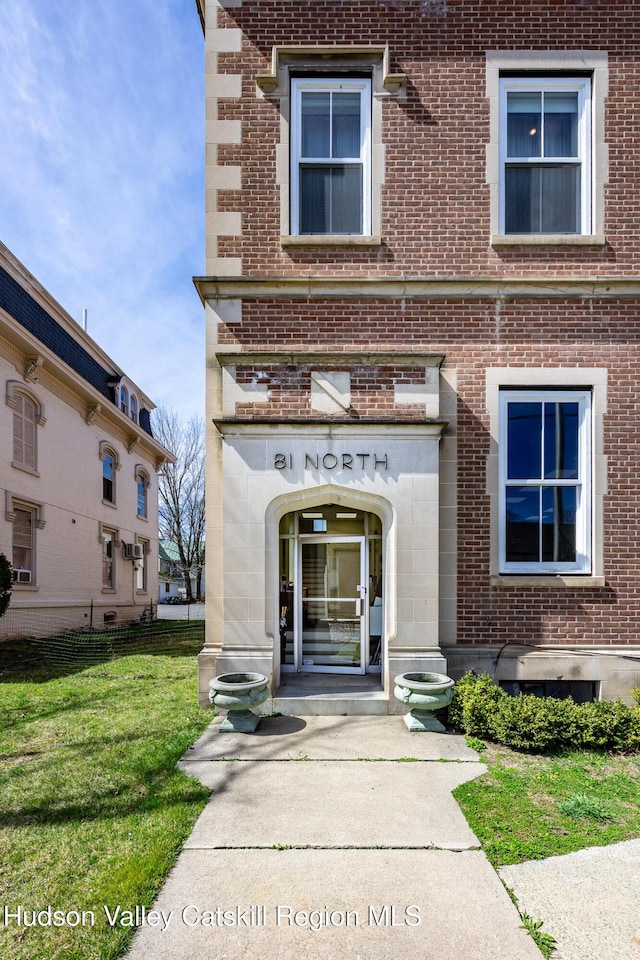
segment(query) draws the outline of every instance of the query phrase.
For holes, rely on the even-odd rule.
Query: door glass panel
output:
[[[381,653],[383,626],[383,600],[382,539],[372,538],[369,542],[369,631],[370,638],[369,645],[369,666],[379,666],[381,662]]]
[[[349,542],[302,543],[302,668],[323,666],[344,667],[361,667],[361,632],[362,616],[360,592],[361,580],[361,541]]]
[[[280,584],[279,607],[279,628],[281,664],[294,665],[294,543],[293,539],[283,538],[280,542]]]

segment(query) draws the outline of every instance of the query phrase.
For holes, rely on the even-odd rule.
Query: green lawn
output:
[[[103,907],[150,905],[208,796],[206,788],[176,771],[176,761],[210,721],[212,713],[197,706],[196,656],[202,645],[203,624],[164,623],[135,632],[133,642],[121,643],[87,668],[67,656],[63,663],[55,655],[56,643],[35,648],[25,645],[0,646],[0,907],[95,912],[95,926],[21,927],[13,921],[4,929],[0,915],[0,960],[109,960],[121,954],[130,937],[129,930],[109,927]],[[44,649],[52,659],[37,662]]]
[[[480,757],[489,767],[489,772],[481,778],[457,788],[454,795],[493,865],[498,866],[568,853],[591,846],[600,846],[640,837],[640,756],[617,755],[575,751],[556,756],[543,756],[521,753],[490,743]]]

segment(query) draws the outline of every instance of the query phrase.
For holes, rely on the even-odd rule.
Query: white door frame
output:
[[[311,534],[298,537],[296,543],[294,595],[294,671],[299,672],[335,673],[344,674],[364,674],[369,660],[368,597],[368,560],[367,538],[363,535],[315,535]],[[360,663],[356,666],[338,666],[307,664],[303,663],[303,607],[302,584],[302,554],[304,545],[313,543],[360,543],[360,582],[358,586],[359,597],[327,598],[333,600],[353,601],[359,605],[360,627]]]

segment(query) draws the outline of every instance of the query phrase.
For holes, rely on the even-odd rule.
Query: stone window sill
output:
[[[12,467],[21,471],[29,474],[35,477],[40,477],[39,473],[36,469],[29,465],[22,463],[18,461],[12,461]]]
[[[515,587],[536,588],[582,588],[587,589],[604,588],[606,584],[605,578],[601,576],[561,575],[542,575],[538,576],[526,575],[517,575],[491,576],[491,586],[497,588],[511,588]]]
[[[507,235],[492,235],[491,242],[492,247],[513,246],[604,246],[606,242],[605,236],[600,234],[592,235],[562,234],[511,234]]]
[[[320,246],[356,246],[373,247],[381,245],[382,241],[381,236],[328,235],[284,235],[280,237],[280,242],[282,246],[296,246],[298,247],[309,246],[315,247]]]

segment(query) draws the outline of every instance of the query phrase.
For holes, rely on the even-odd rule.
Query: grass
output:
[[[640,807],[636,801],[640,791],[640,757],[575,751],[555,756],[522,754],[500,745],[488,744],[482,758],[489,768],[487,775],[456,788],[454,795],[489,859],[495,867],[564,854],[592,846],[601,846],[640,837]]]
[[[0,644],[0,848],[0,904],[38,910],[95,911],[94,926],[20,927],[15,922],[0,930],[0,960],[111,960],[121,954],[131,937],[131,930],[108,927],[104,908],[149,906],[210,794],[204,787],[176,770],[176,761],[210,721],[212,713],[197,706],[195,657],[202,645],[203,626],[167,622],[136,632],[110,656],[88,666],[73,660],[42,659],[42,652],[55,651],[57,645]]]

